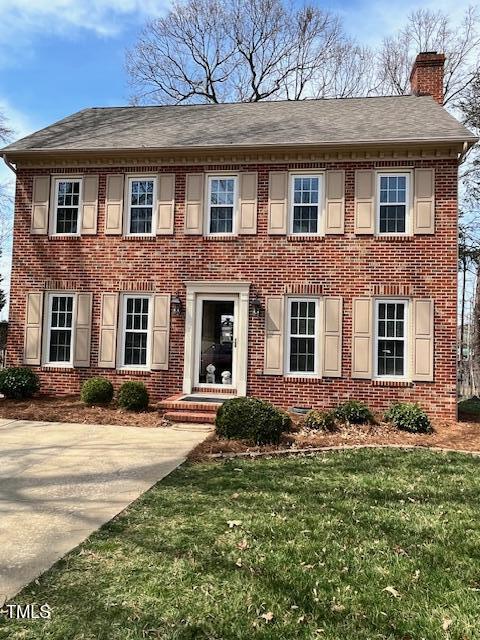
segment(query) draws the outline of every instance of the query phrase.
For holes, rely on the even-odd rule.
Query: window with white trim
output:
[[[148,368],[150,360],[150,345],[151,299],[149,296],[133,295],[125,295],[123,298],[123,329],[121,363],[123,367],[144,368]]]
[[[128,183],[128,210],[127,235],[154,235],[154,206],[156,195],[156,181],[155,177],[130,177]]]
[[[48,317],[46,356],[46,364],[65,365],[71,365],[73,361],[73,341],[74,319],[74,294],[52,294],[48,294]]]
[[[237,176],[210,176],[208,179],[208,224],[207,233],[213,235],[220,235],[231,234],[235,233],[236,221],[237,181]]]
[[[388,173],[378,174],[378,215],[377,226],[379,234],[404,234],[408,232],[409,205],[409,179],[410,175],[406,173],[398,174]]]
[[[408,326],[407,322],[408,304],[407,300],[376,300],[376,356],[375,369],[376,377],[397,378],[404,378],[407,373],[407,344]]]
[[[55,190],[54,201],[55,205],[54,212],[53,235],[77,235],[80,231],[81,186],[82,182],[80,178],[76,179],[68,179],[63,178],[55,180]]]
[[[290,233],[302,235],[315,235],[320,233],[320,221],[321,183],[322,177],[319,175],[299,175],[293,174],[291,177],[291,194]]]
[[[312,375],[318,372],[318,347],[319,307],[317,299],[288,298],[288,306],[287,361],[287,373],[292,374]]]

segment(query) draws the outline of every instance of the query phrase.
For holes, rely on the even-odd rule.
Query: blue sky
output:
[[[11,126],[20,137],[85,107],[128,104],[129,90],[124,65],[124,50],[134,43],[145,21],[163,14],[169,7],[168,0],[0,0],[0,110],[9,118]],[[409,0],[349,0],[345,2],[327,0],[322,6],[342,13],[347,31],[364,42],[373,45],[401,25],[411,9],[420,7],[445,10],[458,17],[470,3],[459,0],[432,0],[420,2]],[[8,281],[10,254],[8,245],[0,263],[0,270]],[[12,174],[1,163],[0,168],[0,182],[11,181]]]

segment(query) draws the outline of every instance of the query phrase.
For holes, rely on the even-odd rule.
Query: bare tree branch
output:
[[[370,54],[345,36],[339,18],[330,12],[308,5],[298,9],[283,0],[177,0],[169,14],[148,24],[133,49],[127,52],[126,67],[134,92],[134,103],[180,103],[240,101],[248,102],[277,99],[302,99],[306,97],[345,97],[359,94],[368,90],[366,83]]]
[[[435,50],[444,53],[446,57],[444,80],[444,104],[455,107],[463,94],[473,80],[479,62],[480,46],[480,36],[478,31],[479,13],[476,8],[471,7],[466,10],[460,26],[454,25],[450,16],[440,11],[432,11],[428,9],[419,9],[409,15],[406,25],[393,36],[385,38],[377,56],[377,66],[378,84],[380,91],[386,94],[410,94],[409,78],[415,57],[419,52]]]

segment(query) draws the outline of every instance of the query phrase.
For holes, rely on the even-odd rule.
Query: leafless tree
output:
[[[314,6],[294,7],[285,0],[177,0],[168,14],[147,24],[135,46],[127,52],[126,66],[134,91],[133,102],[138,103],[185,103],[238,101],[251,102],[284,98],[298,100],[306,97],[349,96],[365,93],[367,72],[371,58],[368,51],[346,37],[338,16]]]
[[[462,96],[474,79],[480,58],[479,12],[476,8],[471,7],[466,10],[460,25],[455,25],[449,15],[441,11],[434,11],[427,9],[419,9],[409,15],[405,26],[400,29],[397,34],[384,39],[377,56],[377,64],[378,84],[384,94],[408,94],[410,90],[409,78],[415,56],[422,51],[439,51],[446,55],[444,83],[444,104],[453,106],[457,105]]]

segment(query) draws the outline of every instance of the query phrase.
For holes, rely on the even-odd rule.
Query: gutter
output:
[[[17,170],[13,164],[9,161],[6,154],[3,154],[3,159],[8,168],[10,168],[15,175],[17,174]]]

